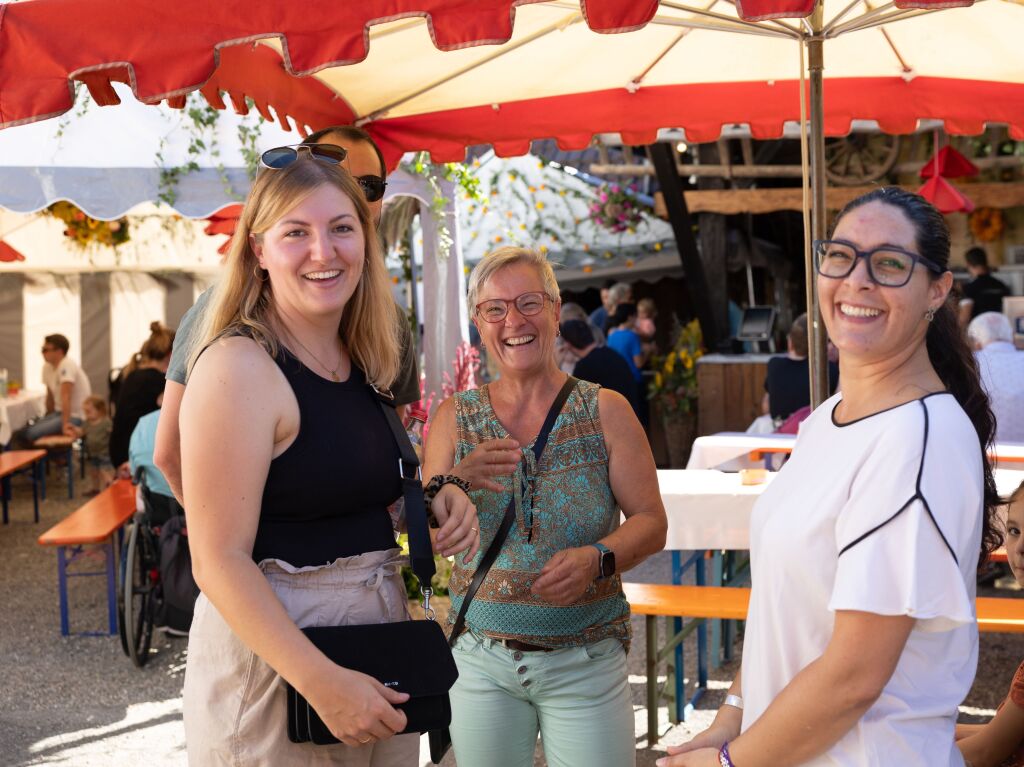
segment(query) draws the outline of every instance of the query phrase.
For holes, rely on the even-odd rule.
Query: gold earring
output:
[[[932,322],[934,319],[937,311],[935,307],[931,307],[926,310],[924,316],[928,322]]]

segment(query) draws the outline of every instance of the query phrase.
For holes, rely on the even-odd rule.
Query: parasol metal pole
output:
[[[812,240],[825,239],[827,222],[825,158],[823,126],[824,120],[823,87],[824,54],[821,33],[823,25],[823,3],[819,2],[809,20],[815,35],[807,39],[810,109],[810,159],[813,197],[812,206],[811,228]],[[829,397],[827,345],[827,336],[821,316],[811,245],[807,242],[805,266],[806,270],[809,326],[809,365],[811,404],[812,410]]]

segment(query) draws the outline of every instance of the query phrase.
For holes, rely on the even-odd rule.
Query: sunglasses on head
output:
[[[299,157],[301,152],[305,150],[311,158],[333,164],[339,164],[347,158],[347,149],[331,144],[300,144],[273,148],[266,151],[261,155],[261,163],[264,167],[272,169],[282,169],[294,163]],[[368,202],[376,202],[382,198],[387,184],[383,177],[372,175],[363,175],[355,178]]]
[[[283,169],[296,161],[303,150],[308,154],[310,158],[333,164],[339,164],[344,161],[347,156],[347,150],[342,147],[330,144],[299,144],[272,148],[262,153],[260,160],[263,166],[272,169]]]

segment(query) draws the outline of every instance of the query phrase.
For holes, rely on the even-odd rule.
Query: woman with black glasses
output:
[[[387,623],[408,619],[407,600],[389,508],[401,495],[399,449],[374,390],[386,390],[399,368],[398,326],[370,209],[358,182],[340,166],[345,149],[315,144],[269,150],[240,218],[223,275],[204,316],[181,409],[182,477],[194,576],[202,591],[191,628],[184,689],[184,718],[189,761],[192,765],[293,765],[330,764],[379,767],[413,767],[418,761],[419,735],[399,735],[408,720],[397,707],[409,697],[366,675],[335,664],[308,640],[299,627]],[[445,555],[476,553],[476,510],[456,485],[445,485],[433,499],[432,510],[440,524],[435,547]],[[321,746],[289,741],[286,680],[304,697],[342,744]]]
[[[657,763],[661,766],[752,767],[794,765],[964,765],[953,739],[958,707],[973,683],[978,646],[974,604],[977,563],[999,543],[993,516],[998,499],[985,448],[993,437],[994,421],[950,299],[949,233],[941,214],[922,197],[896,188],[880,188],[851,202],[838,216],[831,239],[814,244],[821,312],[830,337],[839,350],[841,390],[804,421],[792,457],[757,502],[751,520],[752,589],[741,671],[710,728]]]
[[[468,481],[479,515],[482,554],[469,563],[456,561],[450,584],[453,652],[461,675],[452,690],[452,739],[459,767],[531,767],[539,730],[549,766],[621,767],[635,763],[634,719],[624,656],[630,640],[629,610],[619,576],[665,546],[666,520],[650,446],[629,402],[616,392],[566,376],[553,356],[560,315],[559,291],[551,266],[541,254],[524,248],[504,248],[487,255],[474,269],[468,286],[472,318],[501,376],[479,390],[460,392],[438,407],[426,444],[425,476],[437,475],[432,482]],[[473,591],[463,623],[455,619]],[[491,545],[497,555],[488,570]]]

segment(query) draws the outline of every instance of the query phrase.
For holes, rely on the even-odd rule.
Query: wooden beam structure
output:
[[[800,212],[802,208],[802,193],[799,187],[787,188],[710,190],[684,191],[686,206],[690,213],[709,212],[730,215],[744,213],[760,214],[786,210]],[[958,183],[958,188],[978,207],[1007,208],[1024,206],[1024,182],[994,182],[990,183]],[[829,210],[839,210],[853,199],[874,189],[878,185],[849,187],[827,187],[826,192],[826,205]],[[662,193],[658,191],[655,195],[655,214],[667,219],[667,211]],[[919,185],[902,185],[906,190],[915,191]]]
[[[688,193],[683,190],[682,181],[674,166],[675,148],[664,142],[659,142],[647,146],[648,155],[657,173],[659,185],[669,192],[668,202],[662,201],[662,208],[673,229],[677,248],[686,278],[686,291],[699,320],[707,348],[716,349],[719,341],[728,337],[728,329],[719,327],[711,303],[706,272],[694,234],[694,227],[686,202]]]

